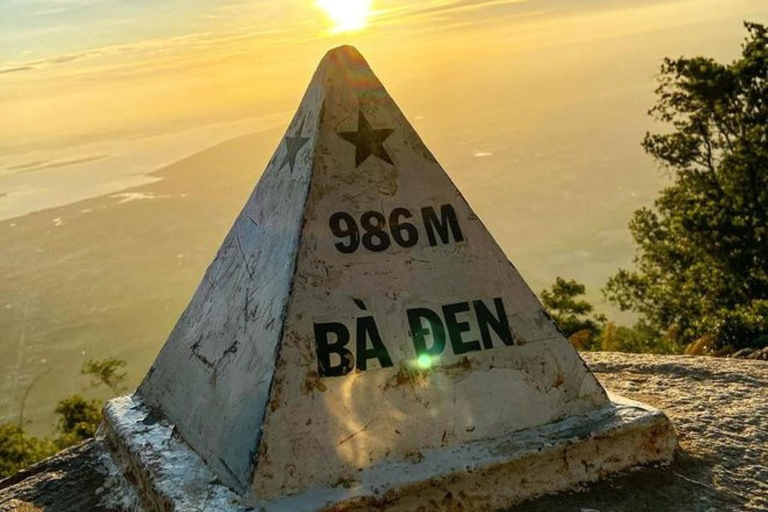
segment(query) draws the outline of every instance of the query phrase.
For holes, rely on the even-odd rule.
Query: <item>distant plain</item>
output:
[[[605,305],[598,290],[616,269],[631,263],[633,248],[626,225],[635,209],[650,204],[667,177],[639,147],[645,131],[657,129],[645,113],[653,104],[656,72],[663,56],[704,54],[726,61],[736,56],[743,34],[742,19],[767,20],[768,8],[760,2],[700,2],[637,2],[637,11],[612,6],[599,13],[581,12],[530,23],[525,17],[462,33],[460,51],[441,51],[428,35],[425,44],[390,48],[376,40],[360,40],[359,49],[507,254],[535,291],[547,286],[557,276],[573,277],[587,284],[589,296],[606,314],[625,323],[633,320]],[[88,358],[115,357],[127,360],[131,385],[135,387],[151,363],[277,145],[324,49],[317,46],[296,51],[299,57],[281,68],[287,85],[278,92],[267,82],[275,69],[261,76],[258,58],[249,61],[253,81],[236,86],[272,94],[271,101],[261,100],[236,113],[164,122],[141,132],[36,147],[25,142],[0,140],[0,328],[0,421],[15,421],[23,393],[36,376],[44,374],[29,395],[26,414],[34,433],[50,433],[55,401],[88,389],[78,369]],[[0,81],[0,103],[12,96]],[[228,80],[245,79],[237,73]]]

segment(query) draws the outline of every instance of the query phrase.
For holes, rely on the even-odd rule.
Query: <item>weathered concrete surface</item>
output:
[[[167,419],[224,483],[240,494],[248,491],[254,504],[356,478],[361,471],[384,464],[399,464],[422,452],[452,448],[599,410],[608,403],[607,395],[545,312],[536,298],[358,52],[349,46],[328,52],[316,72],[283,141],[138,392],[159,418]]]
[[[597,410],[608,400],[573,349],[543,311],[537,299],[358,52],[348,46],[328,53],[314,78],[322,85],[324,106],[316,138],[311,184],[305,210],[295,275],[269,403],[262,430],[252,487],[255,503],[359,477],[360,472],[381,464],[403,462],[419,452],[458,446]],[[338,347],[324,363],[320,348],[322,327],[334,328],[329,342],[336,345],[340,332],[349,336],[342,363]],[[429,352],[426,372],[418,366],[417,331],[424,331],[424,343],[431,348],[437,347],[441,327],[444,349]],[[494,330],[480,321],[481,309],[501,319],[504,326]],[[433,318],[411,322],[415,311],[430,312]],[[439,232],[431,214],[443,220],[444,234]],[[360,236],[343,236],[356,228]],[[361,339],[370,357],[362,355]]]
[[[271,500],[252,501],[246,495],[243,499],[218,482],[200,457],[174,435],[172,425],[157,421],[136,395],[113,400],[105,409],[107,441],[130,479],[154,512],[193,510],[201,512],[241,512],[249,505],[263,512],[418,511],[451,511],[457,508],[466,512],[494,510],[536,496],[598,479],[606,474],[648,462],[671,460],[678,442],[666,416],[639,403],[612,397],[613,403],[586,414],[488,439],[464,443],[456,446],[413,453],[407,460],[382,463],[357,473],[354,478],[340,480],[331,485],[321,485],[303,492]]]
[[[525,503],[510,509],[515,512],[579,512],[583,510],[605,512],[694,512],[739,511],[755,512],[768,510],[768,399],[765,392],[768,387],[768,362],[698,357],[636,355],[611,353],[589,353],[583,355],[603,385],[630,398],[649,403],[664,410],[675,424],[681,446],[672,465],[643,468],[583,486],[576,492],[564,492]],[[101,507],[100,502],[107,493],[98,490],[110,471],[104,466],[102,443],[90,442],[63,453],[0,483],[0,512],[46,510],[56,512],[80,512],[88,510],[123,512],[126,508]],[[114,487],[108,494],[116,494]]]
[[[173,425],[156,420],[146,406],[136,394],[134,398],[126,396],[110,401],[104,410],[105,421],[102,433],[113,460],[127,480],[125,485],[135,488],[147,509],[153,512],[192,511],[205,512],[243,511],[241,496],[235,493],[221,482],[198,454],[179,438]]]
[[[225,239],[194,295],[139,389],[147,401],[173,422],[183,436],[229,486],[240,491],[247,489],[272,381],[278,344],[282,334],[286,308],[293,278],[298,241],[311,174],[311,156],[315,138],[302,137],[304,133],[314,133],[322,103],[319,87],[311,86],[286,135]]]

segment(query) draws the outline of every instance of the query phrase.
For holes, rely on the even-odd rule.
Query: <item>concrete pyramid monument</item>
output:
[[[152,368],[134,396],[116,400],[106,407],[106,432],[148,500],[157,510],[184,510],[215,486],[228,503],[270,510],[455,510],[486,510],[640,463],[669,458],[675,444],[674,432],[664,414],[641,405],[613,402],[545,312],[541,305],[357,51],[346,46],[329,52],[321,63],[286,134]]]

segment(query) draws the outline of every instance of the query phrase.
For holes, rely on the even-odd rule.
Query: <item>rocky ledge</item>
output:
[[[515,507],[513,512],[605,512],[684,511],[688,512],[741,511],[768,511],[768,361],[690,356],[663,356],[608,353],[585,353],[584,358],[603,384],[612,391],[664,410],[677,428],[681,447],[671,465],[638,469],[573,491],[545,497]],[[0,483],[0,512],[27,511],[81,512],[86,511],[123,512],[138,510],[135,499],[115,476],[116,469],[101,440],[93,440],[61,453]]]

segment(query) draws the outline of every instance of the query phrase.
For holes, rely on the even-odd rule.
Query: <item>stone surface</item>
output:
[[[671,467],[657,470],[645,470],[605,483],[603,487],[584,494],[562,495],[519,510],[524,512],[565,511],[579,506],[614,512],[639,512],[665,510],[696,511],[768,511],[768,366],[767,362],[706,357],[662,356],[609,353],[584,354],[590,367],[606,387],[616,392],[662,409],[673,421],[683,450]]]
[[[112,462],[107,448],[102,439],[88,441],[59,453],[55,456],[44,461],[0,482],[0,512],[29,512],[38,511],[61,512],[139,512],[143,510],[135,494]]]
[[[405,460],[383,463],[328,485],[321,485],[290,496],[254,502],[246,496],[242,498],[218,482],[203,460],[174,434],[172,425],[156,420],[138,396],[115,399],[105,408],[107,440],[130,479],[157,512],[192,510],[203,512],[241,512],[249,505],[263,512],[398,511],[450,511],[457,507],[466,512],[494,510],[548,492],[565,489],[577,484],[595,480],[606,474],[647,462],[671,460],[677,441],[668,419],[659,410],[651,410],[639,403],[612,397],[612,403],[583,415],[489,439],[465,443],[457,446],[414,453]]]
[[[672,465],[645,467],[583,486],[578,491],[560,493],[530,501],[510,509],[514,512],[576,512],[582,510],[596,510],[602,512],[658,512],[764,511],[768,508],[768,405],[765,391],[768,387],[768,363],[757,361],[701,357],[661,356],[609,353],[585,353],[584,357],[603,385],[630,398],[649,403],[664,410],[675,424],[681,446]],[[81,512],[87,510],[103,510],[122,512],[131,508],[106,508],[99,504],[106,495],[120,495],[119,488],[106,486],[101,490],[110,473],[104,462],[103,443],[92,441],[61,454],[0,483],[0,512],[42,509],[55,512]]]
[[[258,503],[350,480],[371,468],[401,463],[424,451],[447,450],[599,410],[608,403],[607,396],[476,215],[357,51],[346,46],[329,52],[321,63],[277,151],[138,392],[159,419],[167,420],[227,486]]]

